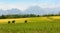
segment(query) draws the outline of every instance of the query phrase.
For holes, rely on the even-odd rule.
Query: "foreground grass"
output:
[[[59,21],[57,22],[38,22],[26,23],[22,23],[10,24],[0,24],[0,33],[60,33],[60,22]]]
[[[60,33],[60,18],[59,20],[60,16],[59,18],[57,17],[34,17],[36,18],[32,17],[34,18],[24,18],[12,19],[0,19],[0,33]],[[6,22],[11,21],[13,20],[17,21],[15,23],[11,23],[9,24]],[[25,20],[29,21],[27,22],[29,23],[24,23]],[[5,23],[6,23],[6,24],[5,25]]]

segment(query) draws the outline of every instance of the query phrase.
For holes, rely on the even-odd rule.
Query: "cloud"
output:
[[[29,6],[26,6],[19,4],[20,5],[16,4],[0,4],[0,9],[4,9],[5,10],[15,8],[19,8],[17,9],[23,10],[27,8]]]
[[[31,6],[39,6],[43,8],[56,8],[60,7],[60,4],[58,2],[57,4],[53,3],[43,2],[31,3],[18,3],[14,4],[16,3],[12,4],[14,3],[10,4],[7,4],[0,2],[0,9],[4,9],[5,10],[15,8],[17,8],[21,10],[24,10]]]
[[[56,8],[60,7],[60,4],[56,4],[50,3],[39,3],[38,5],[43,8]]]

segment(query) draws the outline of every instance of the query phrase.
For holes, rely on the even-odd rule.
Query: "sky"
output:
[[[24,10],[31,6],[39,6],[43,8],[56,8],[60,7],[60,0],[0,0],[0,9],[4,9],[5,10],[15,8],[22,10]]]

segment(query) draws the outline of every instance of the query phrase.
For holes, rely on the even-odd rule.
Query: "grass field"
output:
[[[36,17],[28,18],[24,18],[12,19],[0,19],[0,33],[60,33],[60,16],[54,16],[52,17]],[[13,24],[13,23],[8,24],[8,21],[10,21],[14,20],[17,22]],[[29,21],[27,22],[29,23],[24,23],[25,20]]]
[[[50,21],[60,19],[60,16],[52,16],[50,17],[36,17],[26,18],[22,18],[10,19],[0,19],[0,23],[4,23],[4,24],[8,22],[9,21],[13,22],[11,21],[15,20],[16,22],[17,23],[24,23],[25,19],[26,20],[29,22],[39,22],[44,21],[42,22],[46,21]]]
[[[16,22],[17,23],[24,23],[25,19],[26,20],[29,22],[39,22],[44,20],[47,21],[49,20],[45,17],[33,17],[31,18],[23,18],[11,19],[0,19],[0,23],[7,23],[9,21],[13,22],[11,21],[15,20]]]

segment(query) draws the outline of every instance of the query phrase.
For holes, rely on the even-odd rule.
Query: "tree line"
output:
[[[20,15],[14,14],[16,15],[2,15],[1,14],[0,19],[4,19],[13,18],[24,18],[35,17],[43,17],[54,16],[60,16],[60,14],[52,14],[40,15],[30,14]]]
[[[15,14],[17,15],[1,15],[0,18],[1,19],[13,18],[25,18],[34,17],[38,17],[38,15],[32,14],[31,14],[19,15]]]

